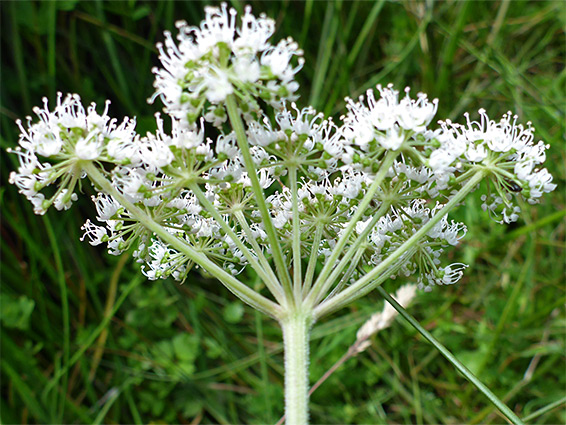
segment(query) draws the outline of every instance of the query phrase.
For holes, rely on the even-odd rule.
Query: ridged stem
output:
[[[280,321],[283,333],[285,364],[285,423],[291,425],[306,425],[308,422],[309,384],[308,380],[309,350],[310,331],[312,323],[311,316],[300,311],[291,313]]]

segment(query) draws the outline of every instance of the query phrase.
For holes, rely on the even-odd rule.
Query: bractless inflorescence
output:
[[[32,203],[36,214],[43,214],[53,205],[57,210],[68,209],[84,190],[85,181],[93,181],[97,223],[86,220],[83,236],[93,245],[106,244],[111,255],[130,250],[149,279],[173,277],[182,281],[193,266],[206,268],[213,263],[234,277],[250,266],[266,281],[276,282],[269,288],[280,302],[285,272],[298,273],[302,286],[296,296],[321,301],[359,282],[399,276],[413,277],[423,289],[458,282],[466,266],[461,263],[445,264],[442,251],[458,242],[466,233],[466,225],[447,219],[447,205],[463,191],[472,191],[484,180],[483,208],[497,221],[509,223],[517,220],[520,210],[516,198],[532,203],[555,188],[548,170],[541,168],[548,145],[534,141],[534,127],[517,123],[517,117],[509,113],[494,121],[481,109],[475,122],[466,114],[464,125],[445,120],[431,126],[439,103],[420,93],[412,98],[408,88],[401,93],[392,86],[378,86],[356,100],[346,98],[346,111],[338,123],[309,107],[296,107],[299,85],[294,77],[303,65],[302,52],[290,37],[273,44],[274,21],[263,15],[255,17],[248,6],[243,17],[225,5],[206,8],[206,18],[198,28],[179,21],[176,39],[166,31],[164,44],[158,44],[161,67],[154,69],[156,90],[151,102],[160,97],[172,126],[156,113],[157,132],[137,135],[135,118],[115,119],[108,115],[108,102],[102,112],[93,104],[85,108],[77,94],[58,95],[54,107],[45,98],[43,106],[33,110],[38,119],[27,118],[27,124],[18,122],[21,132],[19,146],[11,151],[19,156],[20,166],[9,178]],[[157,224],[165,233],[158,234],[148,223]],[[378,277],[369,274],[382,264]],[[310,288],[325,288],[312,296]],[[101,184],[100,175],[110,184]]]

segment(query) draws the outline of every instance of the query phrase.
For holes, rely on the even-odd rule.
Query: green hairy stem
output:
[[[286,423],[292,425],[306,425],[308,421],[309,386],[308,377],[309,349],[309,339],[312,322],[310,315],[302,311],[292,311],[280,321],[283,333],[283,337],[285,358],[285,409]]]

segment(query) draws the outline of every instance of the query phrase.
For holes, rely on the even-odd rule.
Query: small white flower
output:
[[[211,146],[212,141],[209,139],[207,143],[199,145],[195,150],[196,155],[202,157],[202,161],[206,162],[211,161],[214,156]]]
[[[89,243],[94,246],[96,246],[104,242],[107,237],[107,233],[105,228],[94,224],[89,220],[80,228],[85,231],[84,235],[79,239],[83,242],[85,238],[88,238]]]
[[[391,150],[396,150],[400,148],[405,139],[405,136],[402,130],[398,125],[395,124],[390,128],[382,135],[377,135],[376,139],[383,148]]]
[[[268,40],[273,34],[275,30],[275,23],[272,19],[268,18],[263,14],[258,18],[252,15],[250,6],[245,6],[245,15],[241,17],[242,25],[237,30],[239,36],[234,42],[234,47],[236,50],[237,54],[255,54],[258,52],[266,50],[269,47]]]
[[[397,109],[397,121],[402,128],[419,132],[425,129],[429,125],[437,111],[438,105],[438,99],[433,99],[433,101],[429,102],[426,94],[422,93],[417,93],[417,100],[414,100],[409,97],[409,93],[410,89],[408,87],[405,89],[406,95],[399,103]]]
[[[255,83],[260,77],[260,66],[258,62],[252,58],[245,56],[235,58],[233,68],[233,72],[237,78],[244,82]]]
[[[224,101],[228,95],[233,93],[234,89],[228,78],[228,75],[224,71],[216,70],[216,72],[204,74],[203,79],[202,86],[205,90],[206,97],[211,103],[216,104]],[[201,91],[197,87],[196,91]]]
[[[470,143],[465,153],[465,157],[471,162],[480,162],[487,158],[487,151],[483,143],[478,144]]]
[[[97,212],[97,220],[104,222],[109,220],[115,217],[121,206],[115,199],[108,195],[103,193],[98,193],[96,197],[92,196],[92,200],[95,204]]]
[[[469,266],[462,263],[455,263],[448,266],[443,269],[444,275],[441,282],[445,285],[451,285],[459,281],[463,275],[463,271]]]
[[[299,48],[297,43],[290,38],[288,38],[280,41],[277,45],[266,50],[261,57],[261,64],[269,69],[273,75],[284,81],[290,81],[294,76],[303,66],[303,60],[299,58],[299,65],[295,68],[291,68],[291,60],[293,56],[298,56],[302,55],[302,51]]]
[[[553,178],[547,169],[541,169],[527,176],[525,180],[529,183],[531,199],[535,199],[540,197],[543,193],[547,193],[553,191],[557,187],[556,184],[552,183]]]
[[[101,143],[97,140],[98,138],[96,134],[92,134],[91,138],[88,136],[78,140],[75,146],[75,153],[78,158],[84,160],[95,160],[100,156],[102,149]]]
[[[228,158],[232,158],[236,156],[239,152],[235,138],[235,134],[233,133],[223,137],[223,135],[219,136],[216,142],[216,150],[217,154],[223,154]]]
[[[77,201],[78,197],[76,193],[69,194],[68,189],[64,189],[56,196],[53,204],[56,209],[60,211],[69,209],[71,206],[73,201]]]

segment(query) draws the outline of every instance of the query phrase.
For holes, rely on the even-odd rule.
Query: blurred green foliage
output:
[[[146,282],[128,258],[116,258],[79,241],[81,223],[94,212],[84,200],[65,213],[50,212],[44,217],[35,217],[29,204],[6,181],[17,160],[3,150],[17,143],[18,132],[13,120],[28,116],[44,95],[53,100],[56,91],[79,93],[85,102],[111,100],[112,116],[136,115],[140,132],[152,131],[158,105],[148,105],[146,99],[153,94],[151,67],[157,64],[155,44],[178,18],[196,24],[202,19],[205,2],[89,1],[0,1],[1,37],[0,139],[2,148],[1,187],[1,377],[0,422],[9,423],[275,423],[283,410],[281,334],[276,324],[237,302],[220,284],[193,273],[182,286],[172,281]],[[461,120],[463,112],[485,107],[492,118],[511,109],[536,127],[538,136],[552,145],[547,163],[559,188],[536,207],[524,206],[524,221],[505,227],[494,224],[479,208],[479,193],[454,215],[469,224],[469,234],[451,257],[471,264],[462,283],[420,295],[411,312],[518,414],[534,423],[565,423],[565,354],[564,193],[566,70],[565,43],[566,11],[564,1],[334,1],[250,1],[255,13],[263,12],[277,20],[276,39],[291,35],[303,46],[307,63],[299,75],[302,105],[311,104],[331,115],[340,116],[346,96],[356,97],[377,83],[407,86],[440,99],[438,116]],[[312,395],[312,423],[503,423],[495,408],[409,327],[401,322],[377,335],[370,350],[345,364]],[[352,344],[358,326],[383,303],[373,294],[315,327],[311,347],[311,382],[315,382]],[[233,0],[231,5],[242,12],[245,3]],[[253,287],[256,277],[245,276]]]

